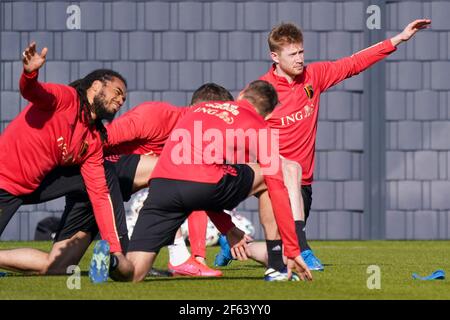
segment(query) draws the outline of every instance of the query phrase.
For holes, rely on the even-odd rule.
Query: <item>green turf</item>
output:
[[[92,250],[90,249],[80,265],[82,271],[81,290],[69,290],[66,284],[68,276],[24,276],[15,274],[0,278],[0,299],[160,299],[164,300],[175,299],[243,299],[247,300],[258,299],[288,300],[317,299],[450,299],[450,278],[445,280],[426,281],[412,280],[411,274],[415,272],[424,276],[438,269],[443,269],[450,275],[450,241],[317,241],[310,243],[325,266],[325,272],[313,272],[314,281],[308,283],[298,282],[268,283],[261,280],[265,269],[254,262],[233,262],[230,266],[222,268],[224,275],[221,279],[181,278],[149,278],[145,282],[138,284],[108,282],[100,285],[91,284],[87,276],[87,268]],[[381,289],[369,290],[366,285],[369,275],[366,268],[370,265],[378,265],[381,270]],[[41,249],[50,249],[50,242],[1,242],[1,249],[28,246]],[[162,250],[155,267],[167,268],[167,250]],[[208,261],[212,262],[219,247],[208,248]]]

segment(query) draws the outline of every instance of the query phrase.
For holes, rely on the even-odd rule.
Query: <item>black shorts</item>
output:
[[[131,238],[128,251],[158,252],[163,247],[173,243],[177,230],[192,211],[201,210],[214,211],[231,210],[248,197],[251,191],[254,179],[254,172],[248,165],[232,165],[236,169],[237,175],[227,174],[216,184],[156,178],[151,180],[149,194],[140,213]]]
[[[91,204],[88,198],[87,193],[83,192],[75,192],[66,197],[66,204],[65,208],[58,231],[55,237],[55,242],[69,239],[79,231],[90,233],[94,239],[98,232],[98,228]],[[105,165],[109,165],[113,167],[118,178],[120,186],[120,191],[124,201],[129,201],[133,193],[133,183],[139,161],[140,161],[140,155],[125,155],[120,157],[119,162],[113,163],[105,160]],[[119,231],[120,235],[124,233],[124,226],[122,226]]]
[[[83,180],[80,174],[79,166],[69,166],[67,167],[57,167],[45,176],[40,185],[33,193],[25,195],[17,196],[18,197],[11,195],[4,190],[0,190],[0,235],[2,234],[8,223],[18,209],[23,204],[36,204],[45,202],[56,199],[72,192],[86,192]]]
[[[68,239],[80,231],[90,233],[93,240],[98,232],[98,228],[90,201],[86,192],[82,191],[73,192],[66,196],[66,204],[57,233],[54,240],[56,242]],[[115,165],[112,162],[104,161],[105,175],[114,211],[114,216],[116,228],[121,244],[123,250],[125,253],[128,246],[128,232],[126,222],[125,211],[118,178]]]
[[[116,172],[118,176],[123,200],[126,202],[130,200],[133,193],[133,184],[137,169],[140,159],[140,155],[124,155],[120,157],[119,161],[115,163]]]
[[[301,188],[301,192],[304,204],[305,217],[305,221],[308,219],[310,212],[312,201],[312,189],[311,185],[303,185]]]
[[[80,231],[90,233],[93,240],[99,232],[91,204],[84,194],[77,193],[66,196],[66,201],[65,206],[58,229],[54,239],[54,242],[62,241],[70,238]]]
[[[21,196],[25,204],[35,204],[45,202],[56,199],[73,192],[87,193],[83,179],[81,175],[79,166],[68,166],[66,167],[62,166],[54,169],[45,177],[38,188],[32,193],[27,195]]]
[[[23,200],[19,197],[15,196],[4,190],[0,188],[0,235],[2,234],[10,220],[19,208],[23,204]]]

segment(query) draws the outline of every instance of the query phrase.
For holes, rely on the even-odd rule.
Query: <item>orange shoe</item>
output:
[[[210,277],[221,277],[223,273],[219,270],[216,270],[209,267],[198,262],[195,258],[191,256],[188,260],[178,266],[174,266],[168,263],[168,268],[170,272],[174,275],[187,276]]]

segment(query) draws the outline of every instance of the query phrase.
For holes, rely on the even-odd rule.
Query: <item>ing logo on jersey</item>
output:
[[[309,104],[305,105],[302,109],[298,111],[282,117],[280,118],[281,126],[285,126],[290,125],[299,121],[301,121],[310,117],[314,114],[315,108],[315,107],[312,101],[310,101]]]
[[[314,106],[312,105],[306,105],[303,109],[304,117],[306,118],[312,115],[314,111]]]
[[[233,124],[234,122],[234,118],[231,114],[239,114],[239,111],[235,110],[233,110],[227,111],[223,110],[225,105],[216,104],[214,105],[210,104],[206,104],[204,107],[200,107],[193,111],[196,112],[201,112],[205,113],[209,115],[213,115],[219,118],[228,124]]]

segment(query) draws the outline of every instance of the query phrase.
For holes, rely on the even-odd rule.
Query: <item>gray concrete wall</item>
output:
[[[339,58],[364,48],[364,30],[368,15],[363,1],[295,1],[219,1],[204,2],[182,1],[158,2],[81,1],[75,2],[48,1],[32,2],[3,1],[1,18],[0,124],[2,131],[26,104],[18,92],[18,81],[21,71],[20,53],[30,40],[36,40],[39,47],[49,46],[48,60],[40,75],[42,81],[69,83],[95,68],[108,67],[123,73],[129,84],[129,95],[122,112],[145,100],[166,100],[179,105],[187,104],[193,91],[204,82],[215,81],[236,93],[250,81],[265,73],[270,64],[266,38],[272,26],[282,21],[294,21],[304,30],[307,62]],[[386,122],[387,138],[386,144],[387,192],[386,235],[388,239],[450,239],[450,202],[448,177],[450,161],[449,123],[450,57],[450,2],[410,2],[394,1],[387,4],[384,28],[388,37],[398,32],[412,19],[424,16],[433,18],[433,27],[401,47],[386,62]],[[313,188],[313,209],[308,225],[308,237],[315,239],[362,239],[364,205],[363,114],[364,77],[360,75],[337,85],[322,97],[317,143],[315,182]],[[0,239],[30,239],[38,216],[59,215],[64,201],[60,199],[46,204],[23,207]],[[68,30],[66,8],[75,3],[81,8],[81,30]],[[238,209],[258,225],[257,202],[251,198]],[[257,238],[263,237],[258,227]]]
[[[449,171],[450,127],[449,123],[450,61],[449,33],[450,27],[450,1],[416,2],[408,2],[388,3],[388,36],[395,34],[411,19],[418,16],[427,16],[433,19],[431,31],[417,35],[414,40],[399,48],[398,52],[388,58],[386,75],[387,89],[386,93],[387,167],[387,223],[386,236],[390,239],[448,239],[450,235],[450,192]]]

